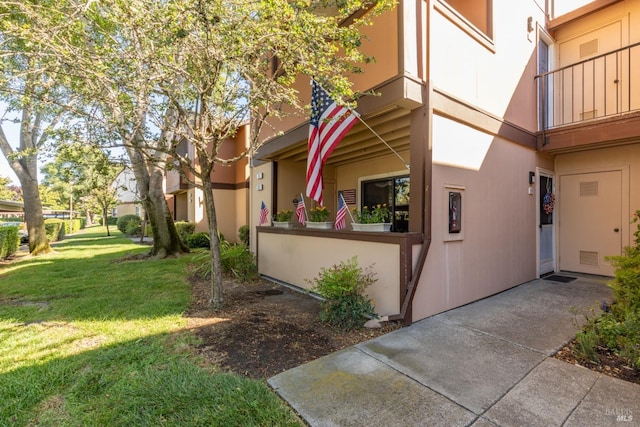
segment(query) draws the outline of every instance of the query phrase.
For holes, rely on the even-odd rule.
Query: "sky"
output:
[[[12,147],[16,147],[19,136],[19,125],[11,123],[4,122],[2,125],[3,130],[7,138],[9,143]],[[3,154],[0,151],[0,176],[5,177],[9,177],[15,185],[20,185],[17,177],[9,165]],[[5,107],[0,101],[0,112],[4,113]]]

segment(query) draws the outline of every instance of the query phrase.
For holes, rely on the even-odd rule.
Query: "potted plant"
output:
[[[327,221],[331,213],[326,207],[322,206],[318,206],[309,210],[309,218],[306,224],[307,228],[331,229],[333,226],[333,222]]]
[[[362,210],[354,209],[353,212],[355,222],[351,224],[354,231],[390,231],[391,226],[390,219],[390,213],[386,204],[378,204],[372,207],[364,206]]]
[[[293,214],[293,210],[283,210],[276,212],[275,217],[273,223],[274,227],[287,228],[291,228],[292,226],[291,219]]]

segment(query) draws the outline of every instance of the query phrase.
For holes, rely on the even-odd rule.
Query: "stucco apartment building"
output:
[[[260,274],[307,289],[320,269],[357,255],[361,266],[372,265],[379,279],[369,290],[379,315],[411,322],[474,301],[557,270],[610,276],[614,272],[604,256],[618,254],[632,239],[631,214],[640,207],[640,0],[598,0],[556,17],[551,0],[399,0],[396,9],[376,18],[374,26],[365,29],[364,51],[377,59],[352,78],[356,91],[374,90],[380,95],[360,97],[357,109],[364,121],[394,149],[395,154],[361,123],[355,125],[336,148],[324,169],[324,203],[335,215],[339,193],[345,195],[350,209],[386,200],[393,209],[393,231],[380,233],[343,230],[280,229],[268,225],[257,226],[262,201],[272,212],[293,208],[292,201],[304,190],[307,154],[308,117],[294,117],[272,125],[284,133],[268,139],[251,161],[249,199],[252,250],[256,252]],[[302,102],[310,102],[309,79],[300,77],[297,84]]]
[[[246,157],[229,165],[216,165],[210,177],[213,189],[216,206],[216,213],[219,231],[223,234],[226,240],[233,242],[238,241],[238,231],[241,226],[249,224],[248,216],[249,180],[249,171],[248,160]],[[207,232],[208,228],[202,190],[195,185],[196,179],[190,175],[181,175],[176,169],[168,169],[165,176],[165,193],[167,197],[167,203],[175,221],[187,221],[196,224],[195,232]],[[249,125],[241,126],[234,139],[225,140],[220,147],[219,154],[221,158],[231,158],[239,155],[248,149]],[[185,142],[178,147],[179,154],[191,159],[196,159],[194,147]]]

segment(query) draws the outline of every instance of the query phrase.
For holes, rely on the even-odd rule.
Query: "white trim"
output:
[[[541,196],[540,191],[540,176],[543,175],[552,178],[553,186],[552,190],[555,194],[557,186],[557,177],[555,172],[544,168],[536,167],[535,176],[535,183],[533,184],[535,187],[535,199],[536,219],[535,223],[536,243],[536,277],[540,278],[540,269],[541,265],[540,260],[540,200]],[[557,259],[558,253],[558,222],[557,209],[554,209],[554,214],[552,228],[552,240],[553,244],[552,249],[552,257],[553,267],[552,272],[557,270],[559,264]]]

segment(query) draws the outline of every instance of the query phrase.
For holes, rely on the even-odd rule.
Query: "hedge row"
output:
[[[18,232],[19,228],[16,226],[5,226],[0,228],[0,259],[6,258],[16,253],[19,247],[20,243],[20,236]]]
[[[70,234],[84,228],[85,226],[85,218],[80,218],[72,219],[71,223],[67,220],[55,218],[45,219],[45,228],[47,237],[50,242],[61,240],[65,235]],[[70,225],[72,229],[69,230]]]

